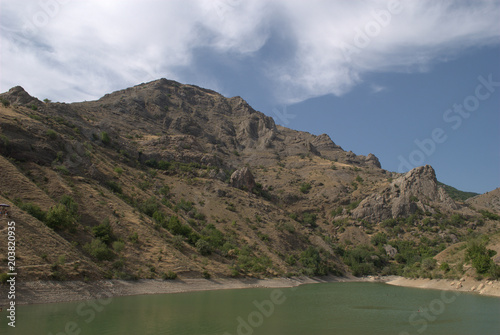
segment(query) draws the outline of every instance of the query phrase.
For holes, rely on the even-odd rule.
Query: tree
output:
[[[50,208],[46,215],[45,223],[49,227],[55,230],[58,230],[66,228],[73,224],[74,220],[72,215],[68,209],[63,204],[59,204]]]

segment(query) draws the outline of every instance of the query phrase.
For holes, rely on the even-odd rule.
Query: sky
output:
[[[21,84],[32,96],[63,102],[95,100],[107,93],[157,79],[166,78],[215,90],[227,97],[241,96],[256,109],[274,118],[276,124],[318,135],[326,132],[343,150],[365,155],[373,152],[386,170],[403,172],[428,163],[433,166],[440,181],[462,190],[483,193],[500,187],[500,0],[387,0],[359,1],[307,0],[0,0],[0,92]]]

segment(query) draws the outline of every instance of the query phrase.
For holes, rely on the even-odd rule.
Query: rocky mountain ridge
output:
[[[326,134],[317,136],[276,125],[273,119],[255,110],[240,97],[226,98],[211,90],[161,79],[106,95],[95,101],[65,104],[38,100],[18,86],[0,95],[0,178],[4,181],[0,193],[0,201],[11,205],[11,214],[21,227],[20,248],[21,277],[32,279],[155,278],[210,276],[268,276],[301,274],[312,275],[353,273],[357,275],[414,271],[414,265],[473,234],[498,232],[497,207],[476,208],[468,203],[453,201],[438,184],[434,170],[429,166],[418,167],[403,175],[383,170],[375,154],[364,156],[345,151]]]

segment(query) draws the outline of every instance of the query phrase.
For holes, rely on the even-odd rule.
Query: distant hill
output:
[[[454,200],[464,201],[472,197],[479,195],[479,193],[462,191],[457,189],[453,187],[440,182],[438,182],[438,185],[442,186],[447,194]]]

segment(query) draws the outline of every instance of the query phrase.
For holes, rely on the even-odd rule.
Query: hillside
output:
[[[0,118],[0,202],[11,205],[10,213],[17,227],[18,272],[21,279],[86,280],[105,278],[135,279],[139,278],[254,277],[341,274],[430,274],[421,265],[447,248],[470,238],[499,232],[498,208],[483,202],[477,207],[452,199],[439,184],[431,166],[423,166],[403,174],[385,171],[375,155],[364,156],[345,151],[324,134],[318,136],[278,126],[271,118],[255,110],[239,97],[227,98],[210,90],[163,79],[108,94],[96,101],[66,104],[39,101],[18,86],[1,95]],[[6,219],[1,219],[0,238],[6,240]],[[0,243],[0,255],[6,255],[6,244]],[[6,262],[0,270],[6,273]],[[438,271],[434,263],[430,270]]]

